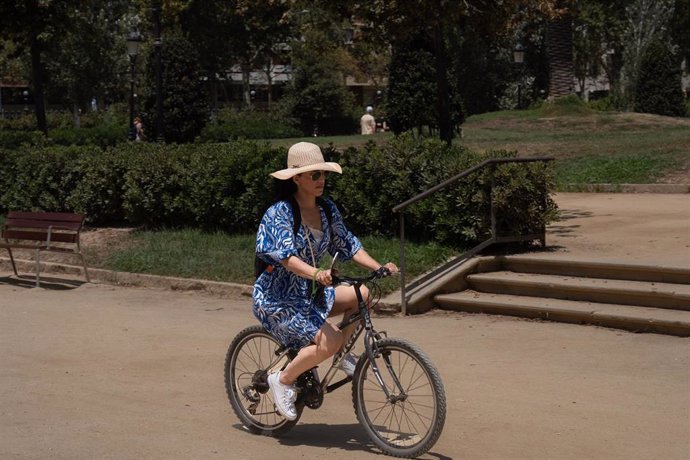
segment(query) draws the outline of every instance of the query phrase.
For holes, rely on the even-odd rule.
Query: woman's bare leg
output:
[[[351,316],[358,312],[359,306],[354,287],[343,285],[335,287],[335,298],[334,305],[328,317],[337,316],[343,313],[343,320],[347,319]],[[345,345],[355,330],[355,323],[343,329],[343,337],[342,344],[338,351]],[[368,309],[370,308],[369,295],[369,289],[365,286],[361,286],[360,291],[364,300],[366,301]]]
[[[354,331],[354,324],[349,326],[342,331],[338,330],[336,326],[327,321],[321,328],[314,339],[315,344],[302,348],[294,359],[280,374],[280,384],[293,384],[299,375],[314,367],[341,350]],[[335,287],[335,301],[329,317],[337,316],[343,314],[345,320],[358,311],[358,301],[353,287],[344,285]],[[368,300],[369,290],[363,285],[361,291],[363,298]]]
[[[327,320],[316,335],[314,340],[315,344],[302,348],[288,366],[280,374],[280,383],[287,385],[293,384],[297,377],[306,371],[316,366],[337,352],[342,347],[343,341],[343,333]]]

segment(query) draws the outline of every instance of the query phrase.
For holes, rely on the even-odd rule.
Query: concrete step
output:
[[[690,267],[673,267],[617,261],[564,259],[558,258],[546,258],[535,255],[519,255],[500,257],[500,264],[503,270],[515,272],[598,278],[682,284],[690,284]]]
[[[620,280],[553,275],[518,273],[507,271],[471,274],[466,278],[470,288],[482,292],[537,297],[545,297],[558,299],[640,306],[684,310],[690,310],[690,285],[681,284]]]
[[[686,337],[690,337],[690,311],[683,311],[615,304],[599,303],[514,295],[486,293],[467,290],[462,292],[435,295],[434,300],[437,307],[448,310],[507,315],[580,324],[591,324],[638,332],[652,332]]]

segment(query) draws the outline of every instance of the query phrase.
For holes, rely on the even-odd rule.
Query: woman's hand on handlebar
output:
[[[327,270],[319,270],[317,274],[316,275],[315,280],[320,284],[324,286],[328,286],[332,284],[333,280],[332,279],[331,270],[329,269]]]
[[[396,264],[392,262],[387,262],[383,267],[387,268],[390,273],[393,274],[400,272]]]
[[[379,276],[383,277],[392,275],[399,272],[399,270],[397,266],[393,262],[389,262],[379,268],[379,269],[375,270],[375,271]]]

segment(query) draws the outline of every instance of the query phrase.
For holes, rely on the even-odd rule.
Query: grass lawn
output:
[[[463,125],[464,138],[454,141],[471,149],[483,151],[498,149],[515,150],[522,156],[552,156],[557,159],[555,167],[558,189],[577,190],[577,184],[608,183],[648,183],[665,182],[668,175],[675,172],[690,169],[690,118],[675,118],[635,113],[597,112],[578,104],[563,104],[527,110],[495,112],[472,116]],[[369,141],[384,144],[392,137],[392,133],[380,133],[372,136],[359,135],[266,140],[271,144],[285,146],[301,141],[315,142],[321,145],[331,144],[339,149],[362,145]]]
[[[613,183],[650,183],[663,182],[666,175],[690,168],[690,119],[631,113],[597,112],[581,107],[556,110],[539,109],[514,112],[497,112],[470,117],[463,127],[464,137],[456,142],[470,148],[484,151],[494,149],[516,150],[521,156],[552,156],[556,158],[556,179],[559,189],[570,188],[568,184]]]
[[[252,284],[253,280],[255,235],[229,235],[222,233],[206,233],[196,230],[167,230],[163,231],[145,231],[135,232],[126,237],[130,240],[117,245],[124,248],[101,257],[90,255],[90,262],[95,266],[120,271],[175,276]],[[458,254],[456,250],[431,243],[420,245],[409,242],[406,246],[406,260],[409,276],[416,276],[442,263],[452,256]],[[397,239],[374,237],[363,237],[362,243],[370,254],[382,263],[399,260],[399,243]],[[382,281],[381,286],[384,292],[391,292],[398,288],[398,277]],[[364,273],[359,268],[348,262],[341,266],[344,273]],[[322,265],[326,267],[330,260],[322,260]]]
[[[315,143],[321,146],[332,144],[339,149],[344,149],[350,147],[360,147],[370,141],[380,145],[385,143],[394,136],[390,131],[383,133],[378,133],[374,135],[352,135],[332,136],[308,137],[281,139],[269,139],[265,141],[273,145],[288,147],[297,142],[310,142]]]

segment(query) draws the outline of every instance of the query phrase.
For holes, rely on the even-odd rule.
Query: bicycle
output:
[[[348,284],[354,286],[359,306],[359,312],[337,325],[340,329],[356,323],[355,330],[341,352],[336,354],[323,379],[319,379],[316,367],[300,375],[295,383],[298,394],[295,404],[298,414],[296,420],[290,421],[281,416],[275,408],[267,380],[269,372],[283,369],[298,353],[281,345],[259,325],[248,327],[237,334],[230,344],[225,361],[225,385],[231,407],[245,427],[252,433],[279,437],[297,424],[305,407],[317,410],[321,405],[325,395],[352,381],[353,404],[357,418],[374,444],[385,453],[392,456],[411,458],[424,454],[436,443],[443,429],[446,410],[445,392],[439,373],[427,355],[415,344],[403,338],[388,338],[385,331],[377,332],[373,326],[371,316],[361,293],[361,285],[371,284],[370,292],[377,292],[376,280],[391,274],[385,269],[373,272],[367,276],[358,278],[338,275],[336,269],[331,266],[333,285]],[[365,352],[359,357],[354,374],[333,383],[339,362],[354,346],[363,331]]]

